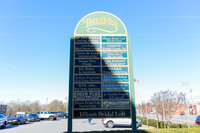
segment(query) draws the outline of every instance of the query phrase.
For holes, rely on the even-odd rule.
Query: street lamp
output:
[[[67,107],[68,104],[67,103],[68,99],[67,101],[67,96],[66,99],[66,114],[68,112]]]
[[[18,113],[19,111],[19,99],[16,100],[18,100],[17,111]]]
[[[46,98],[46,112],[48,109],[48,98]]]

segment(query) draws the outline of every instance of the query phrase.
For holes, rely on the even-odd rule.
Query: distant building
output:
[[[0,113],[2,114],[6,114],[7,105],[0,105]]]
[[[175,113],[175,115],[183,114],[194,115],[200,115],[200,105],[190,105],[187,107],[186,107],[182,105],[181,106],[180,105]]]
[[[200,103],[198,104],[197,105],[197,115],[200,115]]]

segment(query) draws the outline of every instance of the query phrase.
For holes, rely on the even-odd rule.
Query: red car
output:
[[[185,115],[185,112],[180,112],[180,115]]]
[[[195,121],[196,124],[200,125],[200,115],[198,116],[197,117]]]

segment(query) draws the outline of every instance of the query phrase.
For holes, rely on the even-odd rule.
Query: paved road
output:
[[[67,131],[67,119],[59,119],[55,121],[50,121],[46,120],[39,122],[28,123],[24,125],[18,125],[20,126],[14,125],[9,125],[4,129],[0,129],[0,133],[62,133],[65,131]],[[105,128],[103,124],[102,123],[101,119],[94,119],[93,118],[91,126],[88,122],[87,119],[77,119],[73,120],[73,131],[77,131],[81,132],[86,131],[100,131],[107,130],[105,131],[116,130],[131,130],[131,128],[129,127],[118,127],[110,129],[111,128]],[[145,129],[145,126],[144,127]]]

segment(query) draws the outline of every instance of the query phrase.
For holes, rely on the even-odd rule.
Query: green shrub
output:
[[[180,124],[174,123],[168,122],[170,123],[165,123],[167,128],[188,128],[188,125],[186,124]],[[148,119],[148,125],[150,126],[157,127],[157,125],[156,120],[152,119]],[[137,116],[138,119],[142,120],[142,124],[147,125],[147,118],[145,117]],[[164,128],[164,122],[162,121],[158,121],[158,127],[160,128]],[[190,128],[200,128],[200,126],[198,125],[190,125]]]
[[[148,119],[148,125],[155,127],[157,127],[157,123],[156,120],[150,119]]]

